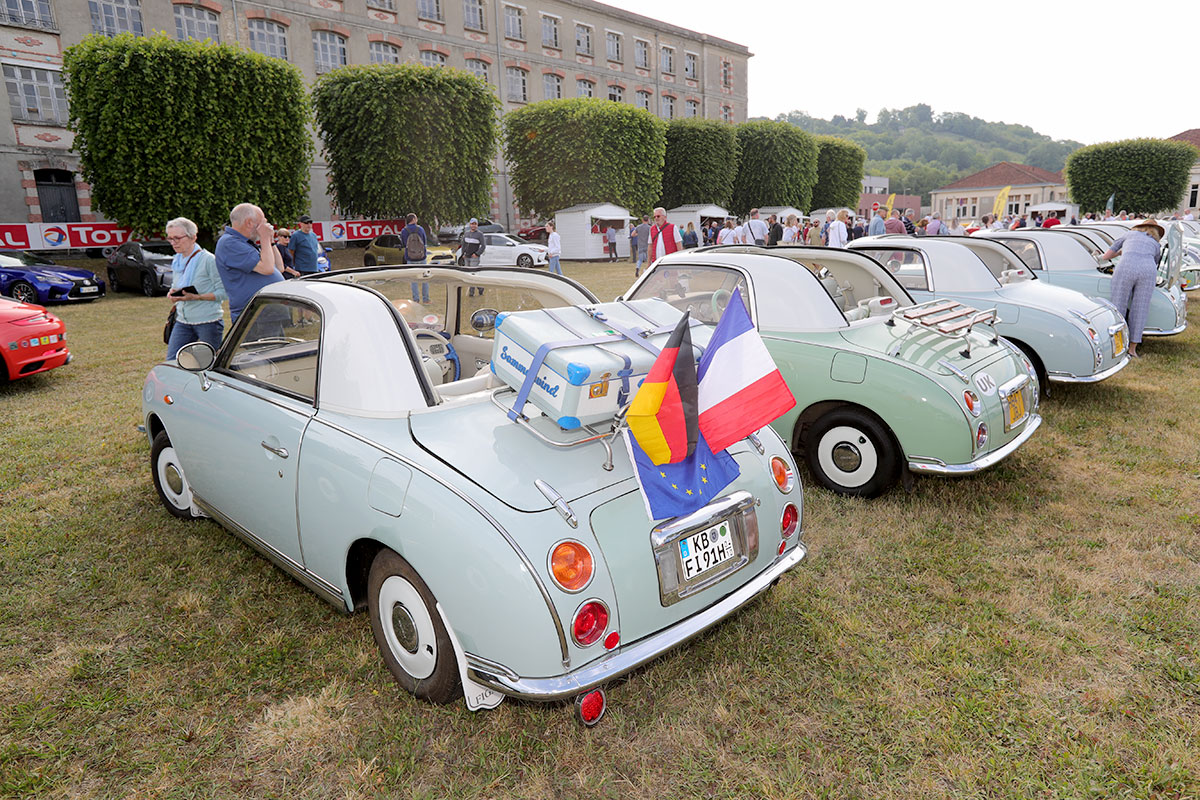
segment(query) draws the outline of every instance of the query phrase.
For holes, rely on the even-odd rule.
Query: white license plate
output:
[[[80,288],[80,293],[97,293],[100,289],[96,286],[86,286]]]
[[[725,521],[700,532],[679,540],[679,547],[683,581],[690,581],[736,556],[730,523]]]

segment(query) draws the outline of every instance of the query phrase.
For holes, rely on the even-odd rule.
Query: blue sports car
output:
[[[0,250],[0,293],[20,302],[43,305],[50,303],[94,300],[107,294],[105,282],[89,270],[61,266],[33,252],[20,250]]]

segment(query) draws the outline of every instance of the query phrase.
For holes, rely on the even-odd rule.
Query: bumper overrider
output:
[[[998,449],[988,453],[973,461],[963,464],[948,465],[940,460],[918,456],[909,456],[908,467],[913,472],[925,474],[948,476],[962,476],[974,474],[993,466],[1010,455],[1028,440],[1044,421],[1039,414],[1031,413],[1021,433],[1009,443]]]
[[[802,561],[808,553],[802,540],[760,574],[722,600],[660,632],[628,645],[599,660],[564,675],[541,678],[522,678],[501,665],[467,653],[467,671],[472,680],[506,695],[534,701],[554,701],[565,700],[615,679],[647,663],[709,629],[766,591],[779,577]]]

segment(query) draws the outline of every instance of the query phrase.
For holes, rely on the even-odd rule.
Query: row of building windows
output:
[[[88,0],[93,32],[111,36],[126,32],[143,35],[140,0]],[[217,13],[192,5],[174,5],[177,38],[220,40]],[[286,29],[279,24],[260,19],[249,21],[251,48],[268,55],[287,59]],[[4,0],[9,18],[22,20],[37,19],[52,23],[47,0]],[[505,37],[525,42],[525,9],[516,6],[504,5]],[[464,26],[469,30],[486,31],[485,0],[464,0]],[[541,18],[542,46],[561,50],[560,18],[542,13]],[[575,23],[575,53],[593,57],[593,25]],[[610,62],[624,63],[624,35],[618,32],[605,31],[606,57]],[[418,17],[440,22],[444,21],[440,0],[418,0]],[[634,38],[634,66],[639,69],[650,70],[650,42]],[[659,64],[662,74],[674,74],[676,69],[676,47],[662,45],[659,54]],[[699,57],[696,53],[684,52],[683,73],[686,79],[699,80]],[[320,54],[318,72],[337,66],[336,54],[323,50],[314,39],[314,50]],[[723,58],[721,65],[721,86],[732,89],[732,61]],[[395,0],[369,0],[368,5],[395,12]]]

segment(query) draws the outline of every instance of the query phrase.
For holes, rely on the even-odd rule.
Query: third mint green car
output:
[[[953,303],[917,305],[891,273],[865,254],[833,248],[732,246],[686,250],[660,258],[626,295],[628,299],[658,297],[689,311],[701,321],[716,322],[735,289],[740,288],[750,315],[796,399],[797,407],[771,424],[796,453],[803,453],[818,482],[835,492],[869,497],[880,494],[909,471],[934,475],[965,475],[981,471],[1013,453],[1039,428],[1037,375],[1031,362],[990,327],[991,313]]]

